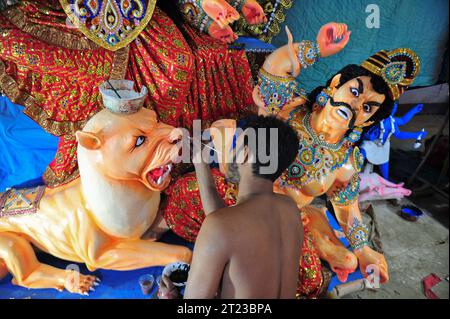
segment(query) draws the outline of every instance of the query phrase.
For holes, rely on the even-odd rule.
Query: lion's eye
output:
[[[145,136],[138,136],[136,140],[135,147],[139,147],[140,146],[145,142],[146,138]]]
[[[354,88],[350,88],[351,93],[356,97],[360,97],[359,96],[360,93],[358,89]]]

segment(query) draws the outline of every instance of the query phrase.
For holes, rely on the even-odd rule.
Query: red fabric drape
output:
[[[55,186],[77,177],[76,141],[73,134],[93,115],[102,108],[98,86],[113,75],[119,61],[124,61],[125,78],[134,80],[140,88],[143,84],[150,90],[146,106],[155,109],[162,121],[172,125],[190,128],[194,119],[203,119],[203,127],[220,118],[235,118],[242,114],[248,113],[252,106],[251,92],[252,88],[250,67],[243,51],[231,51],[223,44],[186,26],[183,34],[162,11],[156,9],[149,24],[129,46],[129,53],[120,51],[112,52],[93,45],[79,32],[66,26],[64,13],[55,0],[43,1],[23,1],[16,11],[15,18],[7,12],[0,18],[0,26],[5,30],[0,36],[0,84],[11,100],[26,107],[26,113],[50,133],[61,136],[57,153],[44,177],[50,186]],[[24,16],[17,22],[17,13]]]

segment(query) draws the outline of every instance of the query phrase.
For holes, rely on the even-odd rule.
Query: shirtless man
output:
[[[283,122],[272,117],[259,116],[247,119],[243,132],[237,139],[234,163],[230,165],[228,177],[239,183],[239,191],[236,206],[226,207],[216,190],[209,165],[200,160],[195,165],[201,198],[206,217],[197,238],[184,298],[237,298],[241,299],[256,298],[295,298],[296,292],[300,252],[298,248],[303,243],[303,230],[296,205],[289,197],[273,193],[273,183],[293,161],[297,153],[298,139],[292,128]],[[278,146],[278,151],[275,155],[278,162],[277,170],[272,174],[261,174],[257,148],[261,142],[266,143],[267,149],[274,153],[273,145],[269,150],[270,132],[269,128],[278,128],[278,138],[274,147]],[[250,147],[243,142],[248,130],[257,131],[255,147]],[[171,290],[170,280],[165,276],[161,284]],[[266,129],[266,135],[260,134],[258,128]],[[244,160],[238,161],[240,154]],[[263,137],[266,141],[257,141]]]

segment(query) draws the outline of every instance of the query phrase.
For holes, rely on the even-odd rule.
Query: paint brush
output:
[[[108,79],[107,82],[110,86],[110,87],[115,93],[118,97],[118,98],[122,98],[121,97],[117,91],[110,82]]]
[[[220,155],[221,152],[210,146],[202,142],[200,142],[203,146],[209,149],[214,151],[218,154]],[[188,138],[193,141],[195,140],[192,137],[188,136],[186,137]]]

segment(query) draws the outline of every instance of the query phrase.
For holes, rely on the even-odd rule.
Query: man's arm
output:
[[[189,299],[211,299],[215,297],[219,289],[225,266],[228,261],[228,250],[226,244],[226,238],[215,213],[205,218],[197,238],[186,288],[184,298]]]
[[[202,142],[194,139],[194,148],[193,163],[195,168],[197,180],[199,187],[200,196],[205,214],[207,215],[226,206],[220,195],[218,194],[210,166],[207,163],[209,159],[209,148],[202,148]],[[215,149],[219,158],[219,163],[226,163],[226,157],[224,157],[224,152],[229,148],[229,144],[233,137],[236,124],[235,120],[220,120],[215,122],[214,122],[209,130]],[[227,128],[230,132],[226,132]]]
[[[203,162],[194,164],[198,183],[201,200],[205,214],[207,215],[219,209],[226,207],[225,203],[218,193],[216,189],[215,183],[209,165]]]

